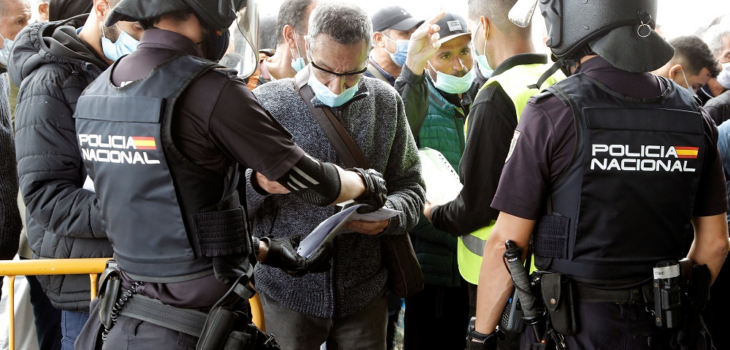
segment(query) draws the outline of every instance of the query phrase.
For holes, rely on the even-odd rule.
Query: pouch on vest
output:
[[[552,215],[544,215],[538,221],[535,227],[533,235],[534,239],[534,245],[535,265],[542,270],[547,270],[552,259],[566,259],[568,256],[568,240],[570,228],[570,218],[562,216]]]
[[[578,332],[578,322],[575,310],[575,293],[571,282],[568,277],[557,273],[543,274],[541,280],[541,289],[543,301],[548,311],[551,323],[556,332],[562,335],[572,335]]]
[[[215,276],[219,281],[225,284],[230,284],[240,276],[249,274],[252,267],[249,257],[252,250],[246,211],[240,202],[238,193],[236,189],[239,178],[238,166],[234,165],[229,168],[223,197],[219,203],[203,209],[193,216],[195,224],[195,230],[199,243],[200,252],[202,256],[212,258],[213,268]]]

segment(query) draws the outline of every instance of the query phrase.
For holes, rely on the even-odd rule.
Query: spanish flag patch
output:
[[[698,157],[699,149],[698,147],[680,147],[676,146],[673,148],[675,148],[678,158],[683,159],[695,159]]]
[[[155,138],[153,137],[132,137],[134,143],[135,149],[140,150],[157,150]]]

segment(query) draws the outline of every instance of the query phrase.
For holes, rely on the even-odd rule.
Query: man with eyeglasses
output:
[[[354,221],[347,225],[349,232],[339,234],[334,240],[335,251],[331,270],[294,278],[259,264],[256,271],[256,286],[261,295],[268,331],[276,335],[283,349],[316,349],[328,339],[344,349],[385,349],[387,310],[385,291],[387,272],[381,262],[380,235],[405,235],[417,222],[425,198],[416,146],[409,130],[402,100],[393,88],[380,80],[363,77],[372,40],[372,26],[367,14],[355,5],[338,3],[323,3],[314,9],[310,17],[306,49],[310,64],[292,80],[273,81],[257,88],[254,93],[261,104],[293,134],[294,141],[309,154],[321,160],[344,164],[308,107],[330,109],[364,155],[371,168],[381,172],[388,184],[387,208],[403,211],[392,219],[375,222]],[[290,195],[258,173],[249,173],[247,194],[250,213],[255,223],[254,235],[261,236],[285,237],[309,232],[336,211],[309,205]],[[311,88],[315,97],[306,102],[297,91]]]
[[[403,8],[399,6],[389,6],[381,9],[372,16],[373,34],[374,47],[368,60],[368,71],[364,73],[366,76],[379,79],[393,85],[400,74],[406,60],[409,40],[411,35],[424,21],[415,18]]]

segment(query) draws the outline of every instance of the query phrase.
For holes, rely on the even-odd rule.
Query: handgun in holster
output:
[[[98,288],[98,297],[100,300],[99,314],[101,322],[107,330],[113,326],[112,311],[115,303],[118,299],[122,284],[121,271],[118,267],[118,264],[113,260],[109,260],[105,269],[101,276],[101,281]]]

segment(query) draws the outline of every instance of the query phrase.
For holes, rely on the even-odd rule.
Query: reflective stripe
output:
[[[486,244],[486,240],[480,239],[470,234],[458,238],[462,241],[467,249],[472,253],[482,258],[483,254],[484,248]]]

